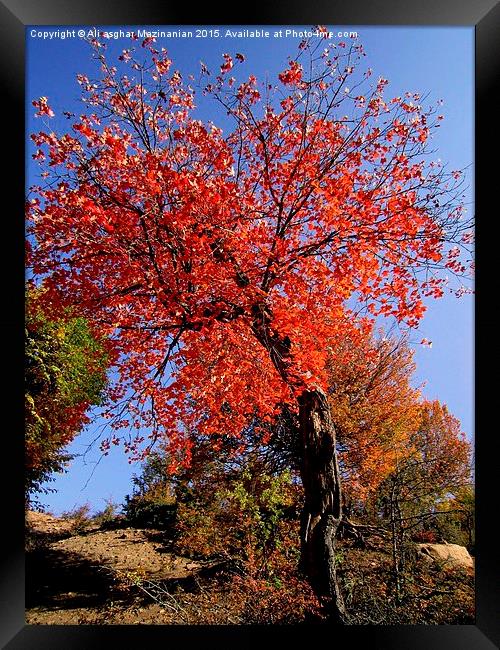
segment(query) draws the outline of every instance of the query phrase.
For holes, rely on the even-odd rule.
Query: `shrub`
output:
[[[296,498],[296,488],[292,483],[290,473],[286,471],[276,476],[263,474],[255,475],[247,468],[242,473],[210,495],[199,495],[199,499],[179,503],[176,526],[177,530],[176,546],[179,552],[202,556],[223,555],[248,561],[259,561],[262,565],[266,564],[273,551],[279,548],[283,542],[286,530],[290,525],[290,519],[285,515]]]
[[[413,541],[419,543],[433,543],[437,542],[437,536],[435,532],[431,530],[421,530],[417,532],[412,536]]]
[[[168,501],[156,500],[140,496],[126,497],[126,503],[124,507],[124,511],[127,521],[132,525],[143,528],[166,529],[172,526],[175,520],[176,508],[176,504]]]
[[[294,575],[286,575],[280,579],[276,578],[272,580],[235,576],[231,584],[231,601],[240,603],[240,624],[293,624],[302,623],[312,619],[317,619],[321,617],[321,609],[320,604],[308,583]]]
[[[111,523],[116,520],[118,508],[118,505],[114,503],[110,500],[106,500],[106,504],[105,508],[101,511],[97,512],[93,517],[93,522],[100,526],[104,526]]]
[[[90,515],[91,506],[88,502],[80,506],[75,506],[72,510],[64,511],[61,515],[61,519],[71,521],[71,534],[79,534],[86,531],[92,525],[92,518]]]
[[[166,529],[172,526],[175,520],[177,505],[171,482],[171,477],[167,474],[165,460],[159,453],[152,453],[142,467],[141,475],[135,475],[132,480],[134,487],[133,494],[125,496],[125,502],[123,509],[126,519],[131,525],[146,528]]]

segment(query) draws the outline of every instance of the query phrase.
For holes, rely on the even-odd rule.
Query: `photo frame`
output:
[[[2,323],[5,340],[18,342],[21,351],[23,277],[20,221],[15,217],[24,198],[24,59],[25,25],[188,24],[234,25],[239,24],[432,25],[475,25],[476,39],[476,113],[475,184],[479,261],[476,312],[476,363],[481,358],[480,345],[494,345],[497,326],[492,313],[493,299],[489,283],[495,275],[493,268],[496,223],[493,200],[495,165],[489,161],[499,135],[495,120],[497,108],[492,100],[494,87],[498,82],[500,6],[493,0],[457,4],[451,0],[427,0],[413,6],[387,0],[382,5],[361,1],[335,6],[325,3],[313,6],[291,1],[282,7],[269,6],[252,17],[243,10],[238,16],[223,12],[221,7],[206,7],[194,16],[186,9],[161,7],[148,0],[139,4],[123,2],[104,5],[93,1],[68,6],[56,1],[6,0],[0,3],[2,62],[2,83],[7,111],[4,127],[7,140],[4,151],[11,157],[17,153],[18,163],[15,167],[8,162],[6,171],[11,177],[5,184],[15,209],[4,214],[11,227],[4,256],[5,306]],[[119,643],[122,647],[148,646],[156,642],[231,644],[243,640],[252,642],[272,636],[274,642],[300,644],[299,640],[321,635],[324,629],[283,627],[278,629],[239,627],[204,628],[162,627],[26,626],[24,620],[24,585],[22,472],[13,478],[6,475],[4,513],[6,550],[2,556],[1,635],[2,646],[11,650],[31,648],[86,648]],[[335,628],[330,643],[360,643],[366,639],[372,648],[441,648],[489,650],[500,645],[497,542],[490,523],[495,514],[495,468],[491,445],[495,438],[493,414],[488,418],[494,398],[494,381],[482,379],[476,370],[476,453],[477,505],[476,626],[468,626]],[[22,385],[21,360],[14,351],[14,359],[5,367],[12,396],[6,402],[15,413],[14,426],[4,427],[7,447],[5,458],[17,469],[23,466],[22,419],[22,408],[16,387]]]

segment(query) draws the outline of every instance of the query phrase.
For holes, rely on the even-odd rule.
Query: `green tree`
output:
[[[26,297],[25,346],[25,491],[27,504],[33,500],[33,494],[47,491],[42,484],[51,478],[52,473],[64,471],[64,465],[72,458],[64,449],[88,421],[86,413],[90,406],[100,404],[106,387],[107,356],[104,342],[92,332],[88,323],[84,318],[76,316],[68,310],[57,319],[49,319],[36,303],[41,290],[29,288]]]
[[[431,522],[432,528],[440,538],[444,539],[450,543],[456,543],[467,547],[470,552],[474,553],[475,539],[475,494],[474,485],[472,483],[463,485],[439,505],[439,509],[445,516],[437,517]]]

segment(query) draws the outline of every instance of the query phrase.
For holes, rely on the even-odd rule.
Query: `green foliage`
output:
[[[277,536],[279,525],[285,510],[290,503],[290,496],[286,489],[291,485],[291,473],[287,470],[276,476],[262,475],[257,478],[253,477],[248,467],[242,473],[240,478],[234,482],[233,486],[222,490],[216,493],[215,498],[226,510],[235,514],[242,522],[246,522],[247,532],[257,548],[261,550],[270,544],[279,544]]]
[[[142,528],[167,529],[174,523],[176,512],[176,504],[171,499],[165,500],[162,498],[156,499],[149,497],[127,496],[124,511],[127,521],[132,525]]]
[[[25,327],[25,408],[26,422],[25,437],[26,461],[25,484],[27,499],[32,499],[34,493],[47,491],[41,484],[51,479],[51,473],[64,471],[64,467],[71,458],[64,449],[88,420],[85,414],[89,406],[101,404],[106,384],[107,357],[103,342],[93,333],[85,319],[66,313],[56,320],[49,320],[36,305],[37,290],[30,289],[27,293],[27,309]]]
[[[467,540],[466,545],[471,553],[474,553],[475,545],[475,489],[473,484],[463,486],[455,495],[454,504],[459,511],[458,516],[460,528]]]
[[[110,500],[106,500],[106,504],[103,510],[97,512],[92,518],[93,522],[99,526],[105,526],[108,524],[113,523],[116,519],[119,506]]]
[[[149,456],[144,464],[140,475],[135,475],[132,480],[134,487],[133,495],[126,495],[123,510],[127,520],[131,524],[139,527],[163,529],[168,528],[174,523],[177,507],[176,501],[173,491],[171,478],[167,472],[165,460],[159,453],[154,453]]]
[[[180,551],[194,555],[210,556],[221,555],[242,561],[250,571],[255,571],[260,575],[273,576],[272,566],[278,555],[285,552],[288,559],[296,560],[298,554],[289,552],[290,535],[298,535],[295,521],[289,517],[289,512],[297,499],[297,490],[292,481],[291,474],[288,470],[275,475],[257,473],[246,466],[240,473],[218,487],[216,485],[210,494],[199,495],[199,499],[179,503],[177,523],[178,534],[177,547]]]
[[[152,452],[143,464],[141,468],[141,474],[132,476],[133,492],[134,496],[139,496],[144,497],[153,495],[160,498],[164,497],[169,499],[173,494],[173,480],[171,475],[168,471],[167,464],[164,456],[158,452]]]
[[[437,511],[439,515],[435,517],[430,526],[431,530],[435,532],[437,537],[451,543],[459,544],[468,548],[469,552],[473,552],[475,544],[475,500],[474,487],[471,485],[465,485],[461,489],[457,490],[456,494],[451,496],[440,503]]]

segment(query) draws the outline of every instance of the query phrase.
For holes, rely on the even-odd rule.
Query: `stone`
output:
[[[443,564],[445,566],[461,566],[471,568],[474,566],[474,561],[465,547],[457,544],[450,544],[446,542],[441,544],[422,543],[416,545],[418,556],[423,559],[432,562],[432,561]]]

